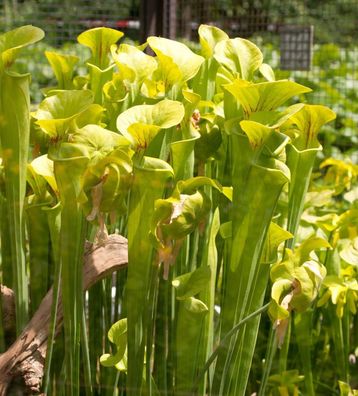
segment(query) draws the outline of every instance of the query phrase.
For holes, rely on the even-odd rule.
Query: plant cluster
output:
[[[321,127],[335,119],[335,113],[327,107],[305,103],[305,97],[312,89],[290,80],[277,79],[257,46],[244,38],[230,39],[225,32],[213,26],[201,25],[199,31],[201,52],[199,56],[182,43],[159,37],[149,37],[144,45],[117,44],[124,34],[109,28],[95,28],[79,34],[78,42],[92,51],[84,66],[76,55],[45,51],[57,84],[44,90],[45,99],[30,112],[29,75],[16,73],[12,67],[22,48],[43,38],[42,30],[28,25],[8,32],[0,36],[1,242],[2,282],[13,287],[16,301],[16,330],[19,335],[52,283],[55,288],[43,389],[44,393],[69,395],[88,394],[166,395],[242,395],[255,392],[261,395],[325,394],[329,391],[353,394],[350,364],[358,356],[356,329],[358,244],[357,166],[347,161],[327,157],[313,173],[315,161],[322,148],[317,137]],[[128,268],[94,286],[84,297],[82,273],[85,240],[102,245],[114,231],[128,237]],[[64,333],[54,343],[58,301],[62,295]],[[333,360],[341,363],[334,369]]]
[[[330,44],[315,45],[312,68],[309,73],[300,71],[280,71],[276,73],[279,78],[292,78],[296,81],[309,87],[313,90],[312,94],[307,98],[310,103],[322,102],[329,105],[336,113],[337,117],[334,123],[327,125],[320,131],[319,136],[323,149],[318,158],[322,160],[326,157],[333,156],[340,159],[352,157],[357,161],[358,149],[358,144],[356,128],[358,108],[357,94],[354,86],[354,82],[357,78],[356,61],[355,63],[357,49],[353,46],[348,48],[340,47],[332,43]],[[279,51],[275,46],[269,45],[263,45],[263,51],[270,64],[273,67],[279,67]],[[330,63],[330,69],[324,66]]]
[[[318,154],[315,166],[326,157],[333,157],[343,159],[352,158],[356,163],[358,156],[358,143],[356,129],[358,106],[357,95],[354,82],[357,78],[355,55],[357,51],[356,47],[343,48],[333,44],[315,44],[312,69],[309,73],[300,71],[285,71],[279,70],[279,50],[275,39],[269,43],[261,37],[255,37],[253,41],[262,50],[265,60],[274,68],[277,79],[292,79],[312,89],[312,93],[306,99],[308,103],[320,103],[328,106],[335,112],[337,116],[334,122],[324,125],[321,129],[318,136],[324,149]],[[80,58],[77,68],[77,73],[82,74],[86,73],[85,67],[81,67],[88,57],[89,49],[76,43],[65,43],[60,49],[56,49],[41,41],[35,48],[26,48],[16,63],[16,70],[21,73],[30,72],[32,76],[32,82],[30,88],[30,97],[35,106],[41,101],[43,96],[41,88],[55,84],[55,79],[51,67],[43,55],[44,51],[55,51],[75,55]],[[188,41],[182,41],[194,52],[200,54],[201,48],[199,43]],[[126,42],[133,44],[126,36]],[[331,68],[323,67],[329,63]]]

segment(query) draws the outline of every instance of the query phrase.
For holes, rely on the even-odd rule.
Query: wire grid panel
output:
[[[281,27],[280,32],[280,68],[283,70],[310,70],[311,66],[313,46],[313,34],[314,26],[301,26],[287,25]]]
[[[269,31],[272,27],[268,26],[269,22],[268,10],[265,8],[256,8],[251,6],[249,1],[246,8],[241,5],[243,2],[232,0],[199,0],[194,3],[190,0],[177,0],[178,17],[177,18],[177,36],[183,38],[190,40],[196,40],[197,35],[196,32],[199,25],[203,23],[214,25],[224,30],[232,37],[240,36],[241,37],[249,37],[253,34],[262,31]]]
[[[63,44],[68,41],[73,42],[79,34],[86,29],[101,26],[106,26],[121,30],[130,38],[136,40],[139,35],[139,0],[108,0],[98,1],[80,0],[76,1],[66,0],[62,2],[58,0],[40,0],[14,1],[0,0],[0,28],[2,31],[22,25],[27,24],[32,24],[41,28],[46,32],[46,42],[51,45],[58,46]]]

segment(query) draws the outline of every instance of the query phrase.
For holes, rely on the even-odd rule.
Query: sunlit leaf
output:
[[[104,85],[112,79],[114,65],[111,65],[104,69],[102,69],[97,66],[93,64],[88,62],[87,64],[89,71],[90,77],[89,84],[90,88],[94,95],[94,102],[102,105],[103,97],[103,89]]]
[[[123,358],[125,354],[127,346],[127,318],[120,320],[112,325],[108,333],[108,339],[116,346],[117,350],[114,355],[109,354],[105,354],[100,357],[100,363],[106,367],[110,367],[114,366],[120,362]]]
[[[126,44],[122,44],[118,47],[114,46],[111,47],[111,52],[112,56],[118,67],[120,75],[123,80],[128,80],[132,82],[136,81],[140,83],[152,76],[152,74],[157,67],[157,62],[153,57],[146,54],[142,51],[136,47],[131,45]]]
[[[53,51],[45,51],[45,55],[49,62],[52,68],[57,80],[58,84],[58,89],[73,89],[73,84],[72,80],[74,72],[74,68],[79,61],[79,57],[72,55],[63,55]]]
[[[324,106],[318,105],[305,105],[301,110],[292,117],[292,122],[297,125],[300,132],[300,134],[294,142],[295,147],[300,150],[319,147],[320,145],[317,139],[317,135],[322,126],[327,123],[335,119],[336,115],[333,111],[328,108]]]
[[[261,260],[265,263],[274,263],[277,259],[277,250],[280,244],[288,239],[292,238],[293,236],[291,233],[285,230],[277,224],[273,222],[271,222],[263,251]]]
[[[179,124],[184,115],[184,106],[179,102],[166,99],[154,105],[139,105],[131,108],[120,114],[117,120],[117,129],[138,148],[146,148],[155,136],[160,130],[169,128]]]
[[[217,61],[231,73],[233,79],[239,77],[244,80],[251,80],[255,71],[259,69],[263,60],[263,56],[259,48],[254,44],[248,40],[240,38],[233,39],[221,40],[216,46],[214,52],[214,56]]]
[[[169,78],[171,84],[177,82],[184,82],[189,80],[195,76],[204,60],[204,58],[195,54],[185,45],[176,41],[160,37],[150,36],[147,40],[150,46],[156,54],[160,63],[164,81]],[[174,67],[179,71],[180,75],[176,82],[173,77],[168,77],[172,74],[170,69]]]
[[[103,87],[103,92],[106,100],[112,102],[119,102],[124,101],[127,96],[128,92],[123,82],[122,77],[119,73],[115,73],[112,78],[112,80],[105,83]]]
[[[357,237],[353,240],[349,240],[349,242],[340,253],[340,257],[350,265],[354,265],[358,267],[358,237]]]
[[[31,162],[31,166],[36,173],[44,177],[44,178],[55,192],[59,191],[58,190],[56,181],[53,168],[53,161],[50,160],[47,156],[48,155],[43,155],[41,156],[36,158]]]
[[[318,237],[311,237],[303,242],[295,251],[295,255],[297,258],[299,263],[301,264],[306,261],[310,259],[310,254],[312,251],[324,248],[330,248],[331,246],[329,242],[322,238]]]
[[[10,67],[15,60],[18,53],[22,48],[37,42],[44,37],[44,32],[39,28],[30,25],[26,25],[9,31],[1,35],[0,36],[0,44],[1,64],[0,69],[6,68]]]
[[[294,96],[312,91],[311,89],[304,86],[288,80],[283,80],[264,82],[255,84],[241,79],[235,79],[232,83],[224,86],[225,90],[229,91],[234,97],[240,103],[247,119],[252,113],[263,111],[272,111],[286,102],[286,101]]]
[[[83,112],[86,111],[93,102],[94,97],[92,92],[88,90],[70,90],[66,91],[60,91],[54,95],[48,97],[41,102],[38,109],[34,114],[34,116],[37,120],[37,124],[48,134],[52,137],[62,137],[67,131],[70,125],[71,121]]]
[[[202,50],[201,51],[202,55],[206,58],[212,57],[214,52],[215,47],[220,41],[224,40],[229,39],[228,35],[220,29],[214,26],[202,24],[200,25],[198,30],[199,38]]]
[[[350,160],[343,161],[343,160],[332,158],[326,158],[320,165],[321,170],[325,168],[327,169],[324,179],[328,186],[335,190],[335,195],[339,194],[346,190],[349,190],[354,183],[358,180],[358,166],[353,164]]]
[[[267,81],[275,81],[275,75],[273,70],[270,65],[269,65],[265,63],[262,63],[259,69],[260,72]]]
[[[247,121],[245,120],[240,122],[240,125],[243,131],[245,132],[249,139],[251,145],[254,150],[257,148],[262,146],[273,131],[273,129],[259,123],[252,121]]]
[[[316,237],[311,237],[303,242],[295,251],[287,249],[284,260],[272,266],[270,275],[273,283],[271,294],[272,299],[269,311],[271,319],[275,322],[278,327],[286,324],[280,321],[284,320],[284,315],[288,315],[293,310],[297,312],[305,312],[317,296],[322,283],[326,276],[326,268],[317,261],[310,258],[310,253],[315,250],[330,247],[330,245],[326,240]],[[277,332],[282,342],[281,332]]]
[[[111,46],[119,41],[123,37],[123,33],[115,29],[104,27],[99,27],[85,31],[79,35],[77,39],[79,43],[89,48],[92,52],[92,56],[89,62],[95,65],[101,69],[104,69],[109,66],[109,55]]]
[[[211,271],[209,266],[202,266],[192,272],[185,274],[175,278],[172,282],[172,284],[176,291],[176,295],[177,299],[182,300],[196,295],[202,291],[207,286],[211,276]]]

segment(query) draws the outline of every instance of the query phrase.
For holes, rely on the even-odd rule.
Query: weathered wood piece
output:
[[[14,378],[19,377],[23,379],[25,386],[29,393],[35,394],[40,392],[42,377],[43,377],[49,327],[53,294],[52,287],[42,301],[38,309],[30,321],[21,334],[5,353],[0,355],[0,396],[5,396],[8,388]],[[126,266],[128,262],[128,246],[126,238],[115,234],[111,234],[102,243],[92,244],[88,243],[85,250],[83,274],[83,287],[85,291],[98,281],[104,278],[114,272]],[[63,321],[61,298],[58,307],[58,314],[56,324],[56,332],[60,330]]]

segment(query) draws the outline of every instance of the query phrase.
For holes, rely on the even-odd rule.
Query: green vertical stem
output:
[[[106,69],[102,70],[97,66],[90,63],[86,63],[89,69],[90,79],[90,87],[94,94],[94,103],[102,105],[103,99],[103,87],[105,83],[111,80],[113,73],[113,66],[111,66]]]
[[[61,206],[59,202],[57,205],[51,208],[45,208],[47,216],[50,235],[52,252],[55,265],[53,279],[53,302],[51,308],[51,317],[49,326],[46,358],[45,363],[43,383],[43,393],[47,394],[49,388],[51,367],[56,329],[57,313],[60,293],[61,271],[61,262],[59,258],[60,250],[59,242],[60,232],[60,222]]]
[[[233,154],[232,155],[231,140],[228,135],[224,132],[222,132],[222,141],[220,149],[221,154],[222,158],[221,160],[217,161],[217,168],[215,176],[218,181],[219,179],[223,186],[232,186],[232,181],[231,166]]]
[[[91,308],[88,310],[89,332],[89,339],[91,367],[92,372],[91,375],[93,379],[95,389],[100,393],[100,384],[101,382],[97,375],[98,361],[99,357],[104,353],[103,348],[103,344],[104,340],[103,335],[103,329],[107,329],[104,326],[103,320],[102,287],[101,282],[99,282],[92,286],[88,293],[88,306]],[[101,367],[101,374],[103,370]]]
[[[162,144],[160,150],[159,158],[167,162],[170,154],[171,144],[173,139],[173,135],[176,131],[175,132],[175,128],[171,127],[173,128],[168,128],[165,132],[163,136]]]
[[[186,242],[188,250],[189,256],[189,260],[186,261],[187,271],[193,271],[197,268],[198,264],[198,255],[200,254],[199,249],[200,236],[199,231],[198,229],[194,229],[196,230],[189,236],[187,238]]]
[[[315,105],[306,105],[290,119],[298,126],[299,133],[291,145],[287,146],[287,165],[291,172],[291,182],[289,186],[288,209],[287,230],[293,234],[294,238],[288,240],[285,246],[292,249],[295,244],[295,239],[304,205],[304,201],[309,185],[312,171],[317,154],[322,148],[317,139],[318,132],[323,125],[335,119],[336,115],[333,111],[323,106]]]
[[[189,304],[181,301],[176,303],[173,290],[167,295],[167,304],[171,307],[167,314],[169,319],[168,328],[169,347],[168,356],[169,367],[167,371],[168,375],[168,383],[172,383],[175,375],[175,393],[180,394],[191,389],[192,381],[198,370],[203,366],[208,355],[208,351],[212,346],[211,332],[213,324],[213,316],[207,314],[206,301],[195,302],[195,309]],[[211,236],[212,222],[212,216],[208,216],[206,229],[203,234],[197,229],[185,238],[179,255],[172,273],[179,275],[196,270],[200,265],[212,267],[212,279],[215,288],[216,268],[215,242]],[[193,176],[194,158],[193,148],[196,138],[171,143],[173,166],[175,173],[175,179],[187,179]],[[208,287],[202,295],[212,307],[212,315],[214,311],[210,281]],[[191,322],[184,341],[181,334],[186,319]],[[201,385],[201,393],[205,385],[205,376]],[[214,254],[208,258],[208,250]],[[200,311],[201,304],[205,310]],[[209,235],[211,244],[209,248]],[[210,194],[211,192],[211,188],[208,188]],[[218,230],[217,224],[216,234]]]
[[[87,335],[87,329],[86,316],[84,306],[83,309],[81,325],[81,329],[82,347],[83,362],[84,362],[83,366],[84,378],[84,384],[86,396],[92,396],[93,394],[93,389],[91,375],[91,368],[89,351]]]
[[[211,57],[211,58],[205,60],[205,61],[202,65],[200,70],[196,77],[193,81],[193,92],[200,94],[202,100],[212,100],[216,90],[216,83],[215,79],[219,65],[215,59]]]
[[[277,340],[276,333],[272,326],[271,325],[269,335],[267,343],[267,349],[265,359],[265,364],[264,364],[262,376],[259,389],[258,396],[265,396],[266,394],[266,389],[268,380],[271,370],[273,362],[277,349]]]
[[[291,172],[291,181],[289,185],[288,207],[287,218],[287,230],[293,234],[293,238],[286,240],[285,247],[293,249],[294,247],[301,216],[303,211],[305,198],[309,185],[314,163],[317,153],[322,148],[313,148],[300,151],[293,145],[289,145],[287,148],[287,165]],[[285,337],[284,344],[280,351],[280,356],[279,360],[280,372],[286,371],[287,367],[287,362],[288,350],[290,342],[290,331],[287,331]],[[308,378],[306,384],[307,392],[312,392],[312,379]]]
[[[173,270],[169,272],[169,276],[167,280],[163,279],[161,270],[160,274],[155,323],[154,370],[154,379],[161,396],[162,395],[171,395],[173,391],[174,366],[175,346],[175,335],[174,333],[176,317],[176,308],[174,292],[171,284],[175,267]]]
[[[5,338],[4,327],[4,322],[3,318],[4,318],[3,312],[3,308],[2,299],[0,299],[0,353],[1,353],[5,352],[6,348]]]
[[[287,370],[288,353],[289,351],[291,336],[291,329],[292,325],[291,324],[291,320],[289,320],[289,321],[283,343],[280,349],[279,356],[279,364],[278,362],[279,368],[279,373],[282,373]]]
[[[6,199],[0,195],[0,226],[1,248],[1,266],[2,278],[1,283],[9,287],[13,284],[12,264],[11,255],[11,245],[9,229],[9,219],[7,210]]]
[[[177,327],[177,323],[178,319],[177,314],[177,308],[175,295],[175,291],[173,287],[171,287],[174,276],[174,271],[170,271],[168,281],[168,287],[169,291],[167,295],[167,301],[168,323],[168,345],[167,368],[167,372],[168,394],[172,395],[174,391],[174,382],[176,370],[175,358],[176,350],[176,335],[175,330]]]
[[[339,276],[340,267],[339,262],[340,264],[340,260],[335,259],[337,254],[338,254],[337,249],[333,249],[329,248],[331,249],[326,249],[324,263],[325,268],[326,267],[327,271],[327,275],[332,275]],[[332,245],[330,246],[334,246],[334,240],[333,242],[335,231],[335,230],[331,232],[330,232],[328,236],[328,242]]]
[[[349,382],[348,351],[346,355],[347,347],[344,343],[348,340],[345,339],[344,327],[343,323],[346,312],[344,312],[343,317],[339,318],[336,313],[336,307],[330,305],[329,309],[331,328],[331,335],[333,340],[334,346],[334,351],[337,370],[338,375],[340,380],[345,382]]]
[[[111,286],[112,280],[111,278],[107,278],[103,280],[102,279],[101,286],[102,302],[103,316],[103,324],[101,328],[106,329],[108,329],[111,325],[111,298],[112,300],[111,293]],[[107,344],[107,348],[109,345],[108,338],[106,337],[105,330],[102,336],[102,340],[103,338]],[[96,332],[98,335],[98,328]]]
[[[344,344],[344,356],[346,364],[345,365],[344,381],[347,383],[351,382],[350,381],[350,377],[348,359],[349,359],[350,345],[351,345],[350,341],[351,335],[350,337],[351,327],[351,314],[347,306],[346,306],[343,314],[342,323],[343,330]]]
[[[28,283],[26,269],[24,238],[24,226],[23,213],[25,194],[30,125],[29,75],[20,75],[8,72],[3,72],[0,81],[0,113],[1,117],[0,126],[0,132],[5,180],[6,208],[9,218],[9,227],[8,232],[10,236],[11,255],[13,278],[13,288],[15,295],[16,319],[16,332],[18,336],[28,321]]]
[[[200,341],[203,330],[205,317],[208,313],[208,309],[204,303],[192,297],[188,297],[183,300],[179,301],[179,306],[177,315],[176,338],[176,359],[175,382],[175,395],[185,395],[189,394],[197,373],[198,359],[200,356]]]
[[[144,157],[142,165],[135,167],[133,185],[129,205],[128,230],[128,255],[127,302],[128,339],[132,341],[128,345],[128,361],[127,394],[131,396],[137,396],[142,394],[142,375],[144,364],[144,348],[148,341],[146,335],[148,312],[148,292],[150,285],[150,271],[153,261],[153,249],[149,236],[155,200],[161,198],[165,189],[167,180],[173,175],[171,167],[163,161],[154,158]]]
[[[125,286],[126,278],[126,272],[127,271],[123,270],[122,271],[118,271],[116,274],[116,290],[114,306],[114,320],[115,322],[119,320],[120,318],[120,312],[119,312],[121,309],[121,314],[123,314],[124,303],[123,298],[123,291]],[[124,315],[121,315],[121,317],[126,317],[125,313]]]
[[[33,314],[40,304],[48,289],[49,257],[50,259],[50,236],[46,212],[42,210],[43,204],[37,204],[33,202],[26,207],[27,226],[29,245],[30,267],[30,286],[31,310]]]
[[[154,378],[161,395],[168,395],[167,369],[168,345],[168,332],[169,312],[168,310],[169,306],[168,302],[169,288],[168,280],[160,279],[159,281],[158,300],[157,313],[156,311],[155,335],[154,374]]]
[[[155,264],[151,266],[150,283],[148,293],[148,313],[147,324],[148,322],[146,340],[147,338],[146,353],[146,357],[145,359],[146,363],[145,367],[146,373],[146,393],[148,396],[152,395],[153,390],[152,367],[152,357],[155,332],[155,325],[156,311],[158,295],[158,274],[159,276],[158,266]]]
[[[66,391],[67,395],[72,396],[79,395],[80,357],[81,324],[82,320],[83,300],[82,272],[83,262],[83,255],[85,239],[85,220],[82,211],[78,202],[78,198],[81,186],[79,181],[87,162],[87,158],[83,157],[74,159],[54,160],[54,167],[55,174],[58,185],[62,207],[61,218],[60,245],[61,246],[60,257],[62,268],[61,280],[65,338]]]
[[[208,313],[204,319],[205,323],[203,329],[203,334],[201,338],[201,342],[198,361],[199,361],[199,368],[204,367],[205,362],[212,353],[214,342],[214,316],[215,294],[215,290],[217,270],[217,253],[215,241],[220,226],[219,211],[220,210],[216,209],[209,225],[206,239],[205,240],[204,251],[201,263],[202,266],[206,265],[210,267],[211,271],[210,282],[206,288],[199,296],[200,300],[208,307]],[[207,384],[206,377],[203,377],[200,385],[199,386],[199,394],[204,395],[206,394],[206,386]],[[209,378],[211,378],[213,374],[213,368],[209,372]]]
[[[312,171],[317,152],[321,150],[313,148],[301,151],[297,150],[293,145],[287,146],[287,165],[291,172],[291,181],[289,187],[288,207],[287,230],[295,236],[286,242],[286,247],[293,249],[295,241],[300,220],[304,205],[305,196],[309,186]]]
[[[308,190],[315,158],[320,148],[313,148],[300,151],[293,145],[289,145],[287,148],[287,165],[291,172],[291,181],[289,185],[288,207],[287,216],[287,230],[293,234],[293,238],[287,240],[284,247],[293,249],[295,245],[295,242],[304,205],[305,197]],[[290,331],[287,331],[285,337],[284,344],[280,351],[279,364],[280,368],[280,372],[286,371],[287,363],[288,350],[290,342]],[[308,387],[307,392],[312,390],[311,384],[307,382],[305,387]]]
[[[295,336],[303,369],[305,384],[305,393],[308,396],[315,396],[315,391],[313,382],[312,361],[311,351],[312,347],[312,317],[313,313],[312,309],[307,311],[299,314],[295,314],[294,324]]]
[[[11,284],[11,280],[9,283],[5,283],[6,274],[9,278],[11,274],[11,270],[10,251],[6,252],[6,248],[8,249],[10,242],[5,240],[9,237],[7,230],[6,212],[5,205],[5,200],[3,195],[1,189],[0,190],[0,265],[0,284],[2,285]],[[4,321],[2,301],[0,299],[0,353],[4,353],[6,348],[5,345]],[[0,172],[0,187],[2,187],[2,175]]]
[[[82,257],[82,248],[84,241],[81,240],[82,214],[81,210],[77,210],[63,203],[63,207],[61,219],[61,242],[62,274],[62,294],[64,318],[65,340],[65,350],[67,393],[70,395],[79,395],[80,358],[80,333],[82,317],[82,262],[77,258]]]
[[[113,370],[105,377],[105,381],[102,382],[103,386],[103,388],[101,392],[101,395],[106,396],[117,396],[122,395],[121,390],[121,386],[120,381],[119,383],[121,373],[119,371],[115,371]],[[96,395],[99,393],[95,393]]]
[[[230,385],[234,390],[234,392],[241,392],[237,389],[244,389],[246,386],[252,363],[253,355],[255,351],[256,342],[258,334],[261,316],[257,316],[243,327],[242,332],[238,333],[238,338],[236,341],[236,347],[232,354],[235,358],[235,370],[239,369],[243,374],[239,374],[235,377],[236,383],[234,382]],[[256,277],[254,281],[254,285],[250,291],[249,304],[247,309],[248,315],[258,310],[263,306],[266,289],[269,277],[269,265],[264,264],[260,264]],[[246,383],[243,382],[246,375]]]
[[[264,269],[260,267],[260,259],[267,232],[273,215],[276,204],[282,189],[288,180],[281,170],[266,168],[252,164],[254,154],[245,136],[233,133],[232,137],[233,151],[238,154],[233,157],[233,204],[232,247],[230,263],[226,263],[227,268],[225,290],[222,307],[221,332],[225,335],[238,322],[259,307],[263,302],[264,294],[268,279],[269,271],[266,267],[263,276],[259,277],[259,272]],[[214,376],[213,394],[222,395],[232,394],[243,395],[245,391],[258,331],[259,320],[255,320],[240,331],[227,348],[219,353]]]
[[[171,154],[173,167],[175,175],[175,181],[184,180],[189,178],[193,176],[194,160],[194,148],[197,137],[185,140],[182,140],[171,143]]]
[[[106,330],[110,327],[113,322],[111,315],[112,304],[111,289],[112,278],[109,277],[100,282],[101,290],[100,294],[102,295],[101,300],[103,304],[99,304],[98,295],[93,295],[93,299],[97,297],[97,301],[96,303],[102,311],[101,321],[100,326],[95,329],[93,340],[97,345],[96,347],[97,355],[97,361],[100,356],[99,352],[100,350],[102,355],[106,349],[107,350],[111,347],[107,336],[106,335]],[[98,373],[98,364],[93,369],[94,375],[96,375],[98,379],[100,386],[100,392],[107,392],[106,387],[108,383],[113,382],[113,375],[114,373],[110,370],[108,370],[104,367],[100,367],[100,376]],[[104,342],[99,343],[98,340],[104,340]]]
[[[210,356],[206,362],[202,370],[199,372],[197,377],[193,384],[192,390],[193,396],[194,396],[198,385],[198,381],[206,372],[214,362],[218,356],[220,351],[228,344],[231,339],[240,329],[243,325],[257,316],[268,310],[269,306],[269,302],[265,305],[264,305],[256,311],[252,313],[248,316],[243,319],[239,322],[227,333],[223,336],[219,344]]]

